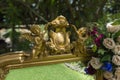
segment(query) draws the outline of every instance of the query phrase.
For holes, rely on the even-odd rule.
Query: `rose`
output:
[[[102,63],[101,63],[99,58],[92,57],[92,59],[90,61],[91,66],[96,69],[99,69],[102,65]]]
[[[120,64],[120,56],[116,55],[115,54],[112,58],[112,61],[114,64],[119,66]]]
[[[118,43],[120,43],[120,37],[119,35],[117,39]]]
[[[113,39],[111,38],[107,38],[103,40],[103,44],[106,48],[111,49],[113,49],[115,47],[115,43]]]
[[[95,26],[92,31],[89,33],[94,36],[97,34],[98,34],[97,28]]]
[[[116,45],[114,49],[113,50],[114,53],[118,55],[120,55],[120,45]]]
[[[106,27],[108,32],[115,33],[113,32],[118,32],[119,30],[119,28],[120,26],[112,25],[110,24],[112,23],[108,23]]]
[[[100,46],[101,42],[100,44],[102,37],[103,39],[103,34],[100,34],[97,38],[96,37],[94,41],[97,46]]]
[[[112,72],[105,71],[103,74],[104,78],[107,79],[111,79],[113,76]]]
[[[117,79],[115,80],[120,80],[120,67],[118,67],[117,69],[116,67],[115,75]]]
[[[87,69],[86,67],[85,70],[86,74],[90,74],[91,75],[95,74],[96,71],[90,64]]]

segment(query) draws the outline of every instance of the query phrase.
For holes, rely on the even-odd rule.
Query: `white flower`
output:
[[[114,33],[119,31],[119,29],[120,25],[112,25],[112,23],[108,23],[106,26],[108,32]]]
[[[115,47],[115,43],[113,39],[111,38],[107,38],[103,40],[103,44],[106,48],[111,49],[113,49]]]
[[[120,64],[120,56],[119,55],[115,55],[112,57],[112,61],[115,65],[119,66]]]
[[[92,59],[90,61],[91,66],[96,69],[99,69],[102,65],[102,63],[101,63],[99,58],[92,57]]]
[[[120,67],[116,68],[115,74],[116,80],[120,80]]]
[[[114,49],[113,50],[114,54],[120,55],[120,45],[116,45]]]
[[[103,73],[104,78],[110,80],[108,79],[112,79],[113,75],[112,72],[109,72],[107,71]]]
[[[117,41],[119,44],[120,42],[120,36],[118,36]]]

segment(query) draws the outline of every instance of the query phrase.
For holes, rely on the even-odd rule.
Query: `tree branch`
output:
[[[42,20],[47,23],[48,21],[44,18],[41,16],[34,10],[28,5],[24,3],[20,0],[17,1],[19,2],[29,9],[31,12]]]

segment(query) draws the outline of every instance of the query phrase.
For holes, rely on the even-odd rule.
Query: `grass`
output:
[[[31,67],[27,68],[19,69],[10,70],[10,72],[7,76],[5,80],[93,80],[93,79],[92,77],[87,75],[81,74],[68,68],[63,64],[56,64],[52,65],[42,66]]]

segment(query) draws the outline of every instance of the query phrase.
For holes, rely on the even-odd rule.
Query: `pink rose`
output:
[[[110,80],[113,76],[112,72],[109,72],[107,71],[103,73],[104,78],[109,80],[109,78]]]
[[[118,43],[120,43],[120,37],[119,35],[117,39]]]
[[[116,80],[120,80],[120,67],[116,68],[115,74]]]
[[[101,63],[99,58],[92,57],[92,59],[90,61],[91,66],[95,69],[99,69],[102,65],[102,63]]]
[[[114,49],[113,50],[114,54],[120,55],[120,45],[116,45]]]
[[[112,57],[112,61],[115,65],[119,66],[120,64],[120,56],[119,55],[115,55]]]
[[[105,40],[104,38],[103,44],[106,48],[111,49],[113,49],[115,47],[115,43],[113,39],[111,38],[106,38]]]

